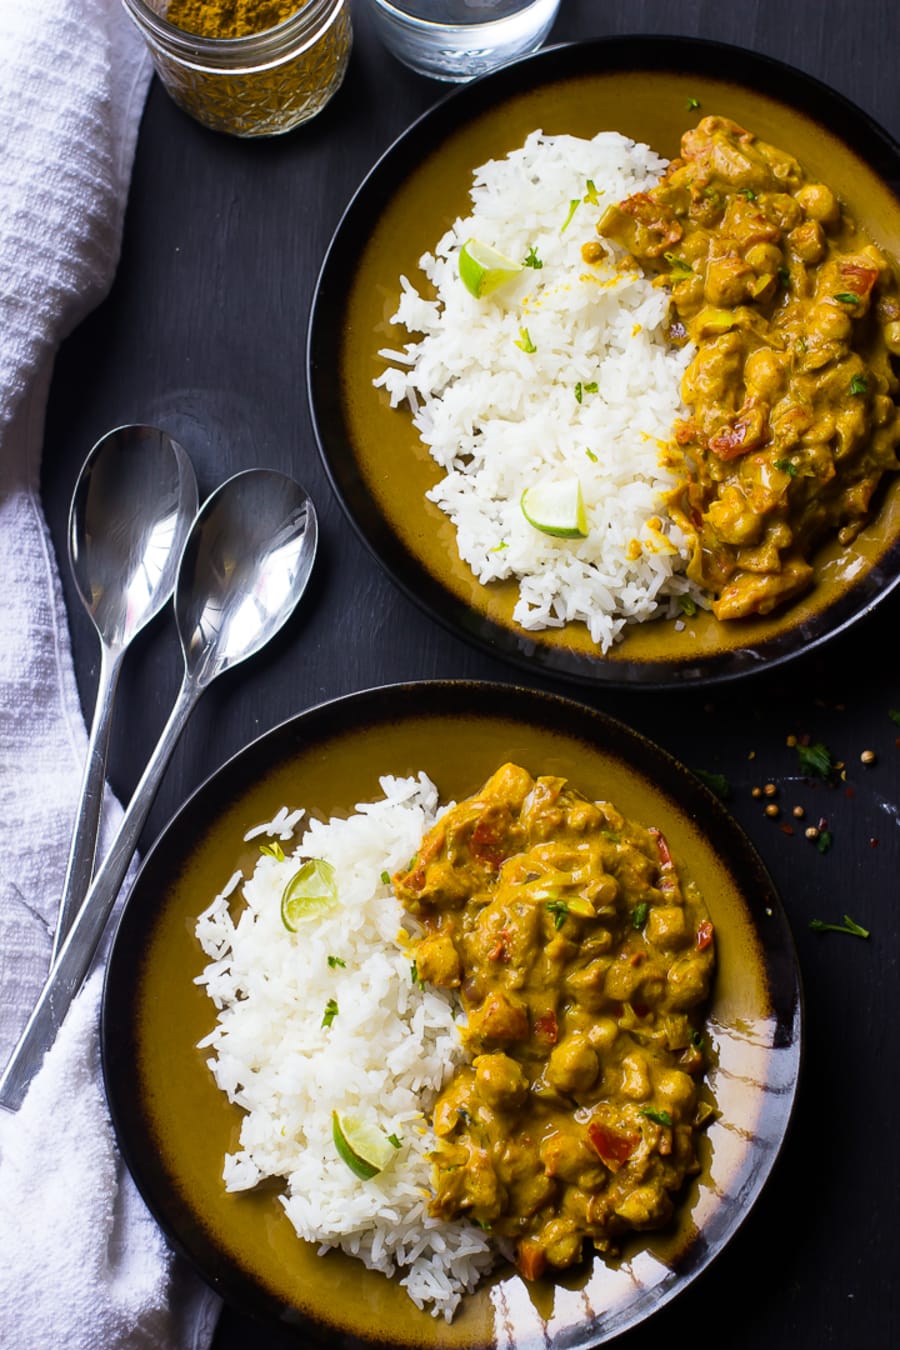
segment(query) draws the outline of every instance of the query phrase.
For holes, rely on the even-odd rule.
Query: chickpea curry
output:
[[[814,585],[813,552],[828,536],[848,545],[870,517],[874,495],[885,472],[897,470],[900,415],[894,358],[900,356],[900,276],[896,262],[861,234],[828,185],[808,180],[797,160],[724,117],[708,116],[682,137],[681,156],[673,161],[658,185],[608,208],[597,225],[600,236],[619,244],[670,287],[673,341],[697,344],[681,388],[689,416],[676,426],[674,467],[684,469],[684,479],[667,504],[693,544],[688,574],[711,594],[713,613],[722,621],[769,613]]]
[[[457,1070],[435,1103],[434,1216],[476,1221],[511,1249],[520,1272],[528,1279],[578,1263],[587,1245],[612,1256],[623,1233],[665,1226],[686,1178],[698,1169],[696,1139],[711,1109],[698,1096],[704,1065],[701,1026],[715,965],[713,923],[695,886],[683,878],[660,830],[626,820],[611,803],[589,801],[559,776],[537,777],[511,762],[500,768],[475,795],[450,808],[425,836],[409,868],[393,877],[397,897],[425,928],[414,949],[418,979],[458,993],[466,1019],[460,1033],[471,1058]]]

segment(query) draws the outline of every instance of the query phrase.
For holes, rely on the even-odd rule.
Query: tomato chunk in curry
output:
[[[724,620],[768,613],[806,591],[814,584],[813,552],[827,536],[848,545],[866,522],[881,478],[899,467],[900,414],[894,358],[900,355],[900,279],[897,263],[860,232],[829,186],[808,179],[797,160],[724,117],[708,116],[682,137],[681,151],[657,186],[608,208],[597,225],[600,235],[619,244],[670,287],[675,342],[697,344],[681,393],[690,415],[675,429],[686,480],[669,500],[669,511],[694,542],[688,574],[712,594],[713,613]]]
[[[425,926],[414,952],[419,979],[458,992],[466,1017],[461,1033],[471,1060],[458,1069],[434,1105],[434,1216],[469,1218],[512,1246],[517,1266],[527,1279],[580,1261],[587,1243],[611,1255],[622,1233],[665,1226],[686,1177],[697,1170],[696,1136],[710,1108],[697,1097],[705,1061],[700,1028],[714,970],[714,927],[696,887],[683,880],[661,832],[625,819],[610,802],[590,802],[559,776],[533,777],[523,768],[507,763],[473,796],[450,808],[425,836],[411,867],[393,878],[398,898]]]

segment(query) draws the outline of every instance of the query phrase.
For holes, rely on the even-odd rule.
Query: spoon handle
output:
[[[55,962],[74,919],[88,891],[93,873],[102,808],[114,697],[122,664],[123,649],[105,644],[101,644],[101,660],[95,705],[83,774],[78,812],[74,826],[51,955],[51,967]]]
[[[133,855],[145,821],[166,766],[180,734],[202,688],[186,674],[172,711],[133,795],[108,854],[98,870],[46,980],[38,1001],[0,1079],[0,1106],[17,1110],[64,1020],[67,1010],[86,976]]]

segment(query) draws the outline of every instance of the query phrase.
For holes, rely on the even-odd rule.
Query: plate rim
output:
[[[725,685],[753,674],[771,671],[813,653],[868,618],[900,585],[900,532],[861,577],[821,611],[766,638],[696,659],[607,659],[602,655],[540,643],[540,635],[497,621],[445,587],[395,532],[357,474],[346,467],[355,460],[348,435],[330,437],[323,423],[331,421],[345,431],[339,380],[318,352],[322,344],[339,353],[341,345],[319,338],[329,310],[346,308],[348,289],[332,278],[343,269],[335,262],[358,216],[364,217],[370,198],[391,197],[420,163],[415,158],[403,169],[403,152],[428,137],[427,154],[466,123],[526,90],[529,73],[536,73],[534,84],[547,84],[577,76],[642,70],[711,76],[746,88],[822,124],[871,168],[900,204],[900,141],[846,95],[794,66],[762,52],[712,39],[679,35],[629,34],[596,37],[550,45],[453,89],[420,114],[390,142],[356,186],[333,231],[314,285],[306,332],[305,365],[308,410],[320,460],[332,491],[358,539],[400,592],[447,631],[523,672],[560,679],[581,687],[661,691],[699,685]],[[734,63],[723,72],[707,68],[717,60]],[[747,69],[761,75],[759,83],[747,79]],[[595,53],[598,63],[589,70],[582,68]]]
[[[208,1249],[216,1243],[169,1178],[167,1193],[160,1198],[158,1177],[166,1173],[163,1159],[150,1157],[146,1145],[153,1137],[145,1116],[129,1096],[127,1080],[140,1077],[128,1051],[134,1039],[118,1018],[130,966],[126,945],[151,929],[155,911],[153,877],[161,869],[172,876],[189,861],[190,851],[166,858],[168,843],[210,796],[232,800],[229,783],[246,777],[247,760],[256,767],[248,783],[260,781],[260,763],[268,774],[300,752],[346,734],[414,716],[478,715],[523,722],[526,710],[545,709],[559,720],[539,723],[608,756],[623,759],[623,748],[636,751],[664,774],[662,792],[671,797],[674,783],[687,792],[692,810],[704,809],[726,836],[723,851],[729,871],[746,869],[760,885],[768,922],[778,921],[777,939],[766,941],[747,896],[740,892],[760,947],[770,999],[775,1003],[778,990],[771,988],[769,958],[776,957],[790,988],[781,990],[781,1001],[790,1005],[767,1053],[790,1051],[788,1088],[779,1080],[777,1138],[757,1159],[739,1212],[733,1214],[710,1251],[700,1229],[697,1261],[682,1275],[673,1262],[670,1276],[651,1306],[632,1320],[617,1320],[610,1329],[589,1325],[585,1335],[565,1342],[573,1350],[602,1345],[642,1322],[704,1275],[737,1234],[772,1179],[795,1117],[806,1045],[805,1000],[801,970],[788,915],[768,868],[746,831],[710,788],[674,755],[620,719],[565,695],[494,680],[424,679],[374,686],[325,700],[290,717],[251,740],[206,777],[173,814],[145,856],[119,916],[104,974],[100,1021],[101,1066],[111,1120],[122,1157],[151,1214],[171,1244],[210,1287],[237,1309],[268,1323],[291,1327],[331,1350],[336,1343],[365,1350],[410,1350],[411,1342],[360,1339],[306,1309],[288,1308],[230,1255],[218,1253],[210,1264]],[[485,714],[474,713],[467,701],[474,694],[493,700]],[[649,767],[640,759],[624,761],[646,779]],[[595,734],[573,728],[573,715]],[[134,1135],[129,1109],[141,1122]],[[459,706],[444,707],[448,697]]]

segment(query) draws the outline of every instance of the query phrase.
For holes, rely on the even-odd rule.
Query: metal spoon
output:
[[[52,965],[89,887],[95,860],[114,698],[124,657],[132,640],[161,610],[174,590],[179,559],[198,506],[197,480],[185,450],[165,432],[152,426],[128,425],[111,430],[94,445],[84,464],[75,487],[69,517],[69,560],[78,592],[100,638],[101,656],[97,693],[81,787],[80,804],[73,831],[51,958]]]
[[[175,592],[175,616],[184,657],[184,676],[173,710],[125,813],[116,838],[93,881],[0,1082],[0,1105],[17,1110],[89,969],[164,770],[187,717],[204,689],[220,674],[254,654],[280,630],[293,611],[308,581],[317,547],[317,519],[312,502],[300,485],[272,470],[248,470],[227,481],[204,503],[185,545]]]

